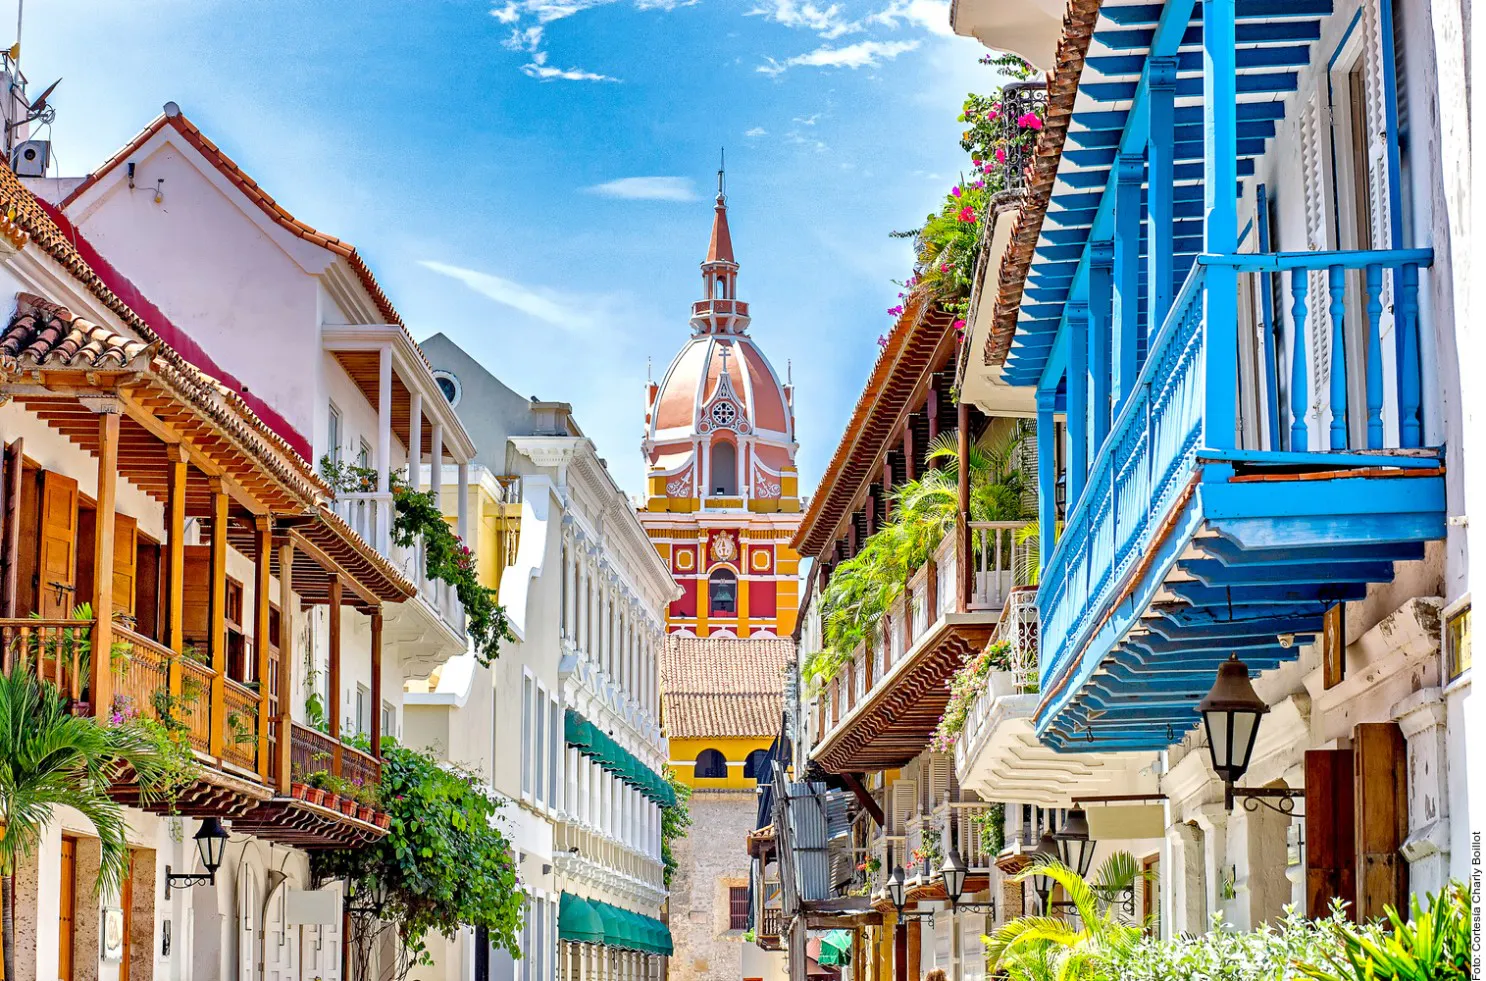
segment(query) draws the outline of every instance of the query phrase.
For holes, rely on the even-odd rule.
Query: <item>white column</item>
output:
[[[436,422],[432,425],[430,455],[431,461],[430,488],[436,505],[442,505],[442,482],[443,428],[441,423]]]
[[[383,495],[390,491],[392,427],[392,354],[390,345],[384,345],[379,350],[378,406],[376,463],[377,473],[377,491]],[[377,550],[383,554],[390,553],[391,508],[379,504],[374,511],[377,517],[375,532]]]
[[[1440,891],[1448,880],[1451,854],[1450,839],[1451,822],[1447,773],[1446,708],[1439,688],[1426,688],[1413,693],[1394,706],[1391,713],[1405,737],[1408,761],[1408,836],[1401,850],[1409,864],[1410,891],[1419,896]],[[1458,774],[1456,779],[1466,780],[1465,774]]]
[[[422,394],[414,391],[410,397],[409,422],[409,456],[408,481],[413,490],[421,490],[422,430]]]
[[[471,542],[470,533],[468,508],[469,488],[469,466],[467,461],[460,461],[457,467],[458,492],[459,494],[457,512],[457,529],[460,539],[466,543]]]
[[[1162,917],[1163,937],[1173,937],[1188,933],[1199,934],[1206,931],[1208,925],[1203,886],[1204,853],[1202,831],[1188,823],[1180,822],[1169,827],[1166,834],[1170,855],[1169,865],[1161,870],[1169,885],[1170,904]]]
[[[1205,906],[1208,917],[1216,913],[1229,917],[1229,902],[1223,898],[1222,889],[1230,874],[1230,865],[1228,859],[1228,813],[1220,802],[1201,806],[1194,816],[1204,834],[1204,862],[1203,866]],[[1206,932],[1208,924],[1204,923],[1201,931]]]

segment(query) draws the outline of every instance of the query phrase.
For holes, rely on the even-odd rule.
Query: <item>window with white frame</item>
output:
[[[547,743],[548,709],[549,703],[545,690],[538,685],[536,697],[536,714],[534,727],[534,752],[533,757],[534,771],[534,799],[539,806],[547,802],[547,789],[545,748]]]
[[[558,700],[554,696],[549,703],[549,736],[547,760],[547,776],[549,787],[548,799],[551,806],[557,808],[561,802],[560,793],[560,766],[564,744],[562,724],[563,719]]]
[[[527,673],[523,678],[521,740],[521,792],[524,797],[530,797],[532,790],[532,750],[533,678]]]
[[[343,425],[341,412],[334,403],[330,403],[328,407],[327,436],[327,447],[326,452],[333,462],[340,462],[342,455]]]

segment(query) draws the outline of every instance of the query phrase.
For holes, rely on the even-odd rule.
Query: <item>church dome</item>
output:
[[[744,501],[793,497],[784,490],[795,485],[795,441],[791,385],[780,377],[748,332],[750,321],[747,303],[738,299],[736,290],[739,265],[734,257],[725,198],[720,192],[715,203],[713,227],[706,259],[702,262],[703,298],[691,304],[691,333],[659,381],[648,384],[644,448],[654,486],[665,489],[665,496],[687,500],[711,499]]]

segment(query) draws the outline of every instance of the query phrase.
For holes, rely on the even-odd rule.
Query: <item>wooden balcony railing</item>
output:
[[[779,907],[767,906],[762,909],[756,936],[761,943],[767,941],[777,942],[782,937],[782,911]]]
[[[290,760],[295,782],[301,782],[312,774],[319,772],[331,773],[352,783],[380,784],[381,763],[375,757],[342,743],[316,729],[294,722],[291,727]]]
[[[3,653],[5,671],[22,663],[75,699],[82,698],[87,682],[87,661],[95,621],[74,619],[0,618],[0,649]]]

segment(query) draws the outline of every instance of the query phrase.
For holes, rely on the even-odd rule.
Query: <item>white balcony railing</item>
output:
[[[333,505],[335,511],[358,535],[398,569],[418,590],[418,600],[429,608],[461,638],[466,637],[466,621],[464,608],[453,585],[427,575],[426,543],[420,537],[411,548],[399,546],[392,542],[393,499],[391,493],[340,493]]]

